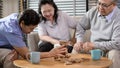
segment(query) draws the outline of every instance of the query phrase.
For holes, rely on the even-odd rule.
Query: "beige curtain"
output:
[[[0,0],[0,18],[2,18],[2,4],[3,6],[2,2],[3,4],[2,0]]]

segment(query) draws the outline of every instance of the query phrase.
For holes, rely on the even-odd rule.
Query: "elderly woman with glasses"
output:
[[[88,51],[94,49],[100,49],[106,51],[108,51],[108,58],[113,61],[113,64],[109,67],[114,68],[119,68],[120,66],[120,59],[119,61],[120,57],[120,9],[116,6],[117,0],[98,0],[98,4],[97,7],[95,7],[90,10],[86,13],[78,24],[76,30],[76,35],[77,41],[75,45],[74,44],[74,49],[79,52],[79,51],[83,50]],[[81,42],[83,41],[83,36],[86,30],[87,30],[90,29],[91,33],[91,41],[89,42],[84,42],[86,43]]]

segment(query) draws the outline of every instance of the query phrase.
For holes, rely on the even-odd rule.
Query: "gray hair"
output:
[[[117,0],[110,0],[113,2],[117,3]]]

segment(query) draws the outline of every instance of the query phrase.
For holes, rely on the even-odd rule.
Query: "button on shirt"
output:
[[[18,22],[18,17],[17,19],[18,15],[17,13],[14,13],[4,18],[0,19],[0,46],[12,46],[21,47],[25,46],[25,41],[24,43],[23,38],[22,34],[23,34],[21,30]]]

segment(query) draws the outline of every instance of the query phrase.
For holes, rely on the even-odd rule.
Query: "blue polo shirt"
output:
[[[0,20],[0,47],[12,47],[10,46],[15,47],[13,46],[17,47],[21,47],[26,46],[24,41],[23,40],[23,32],[22,32],[18,22],[18,13],[14,13],[10,15],[1,19]]]

